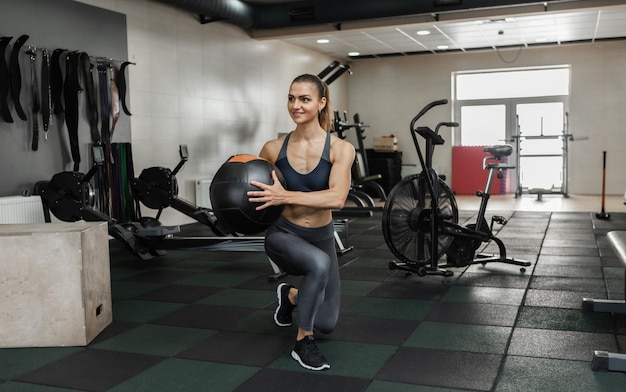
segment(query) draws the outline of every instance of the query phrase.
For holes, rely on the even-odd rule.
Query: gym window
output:
[[[570,88],[570,66],[556,66],[552,67],[485,71],[465,71],[453,73],[453,95],[455,99],[455,117],[462,125],[454,131],[453,145],[480,145],[501,144],[516,134],[517,121],[515,108],[520,104],[551,102],[562,102],[566,107],[566,101]]]

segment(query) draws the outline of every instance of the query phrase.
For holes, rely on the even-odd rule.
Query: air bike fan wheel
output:
[[[430,264],[431,260],[438,261],[453,241],[453,237],[438,231],[438,245],[436,250],[431,250],[431,225],[430,221],[432,204],[432,197],[425,178],[421,173],[403,178],[390,192],[384,207],[382,223],[383,227],[383,234],[387,245],[393,254],[401,261],[408,264],[423,265]],[[439,193],[437,200],[439,227],[446,221],[456,224],[458,220],[458,209],[452,191],[439,177],[434,191]],[[434,257],[430,257],[434,252]]]

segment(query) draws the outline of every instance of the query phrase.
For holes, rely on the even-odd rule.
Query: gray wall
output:
[[[31,190],[34,183],[39,180],[48,180],[54,173],[65,170],[71,170],[72,165],[65,123],[61,117],[53,117],[50,124],[48,141],[44,140],[40,116],[40,141],[38,151],[31,151],[31,120],[30,61],[24,52],[28,45],[35,45],[37,49],[46,48],[51,52],[55,49],[60,48],[87,52],[90,56],[125,61],[127,56],[126,15],[67,0],[2,0],[0,16],[0,36],[13,36],[6,54],[8,60],[11,49],[16,38],[24,34],[30,36],[22,50],[20,65],[22,77],[22,86],[20,101],[27,115],[27,121],[20,120],[12,109],[13,123],[7,123],[0,119],[0,196],[20,194],[25,190]],[[80,97],[79,141],[81,146],[81,171],[86,171],[89,167],[89,145],[91,138],[85,112],[84,97]],[[114,134],[113,142],[130,142],[130,120],[122,112]],[[40,69],[41,53],[38,50],[37,73]]]

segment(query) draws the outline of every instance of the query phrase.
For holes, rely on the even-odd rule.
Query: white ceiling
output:
[[[315,26],[304,28],[260,32],[252,35],[258,38],[279,38],[287,42],[341,59],[353,59],[396,55],[433,54],[450,51],[493,50],[504,48],[516,48],[540,45],[561,45],[580,42],[595,42],[611,39],[626,39],[626,1],[607,1],[597,0],[578,3],[574,6],[566,2],[559,7],[546,7],[542,4],[477,11],[466,10],[448,14],[416,16],[344,23],[333,26]],[[420,30],[428,31],[430,35],[417,35]],[[328,39],[328,43],[318,44],[317,39]],[[359,56],[350,56],[349,52],[358,52]],[[437,49],[444,45],[448,49]]]

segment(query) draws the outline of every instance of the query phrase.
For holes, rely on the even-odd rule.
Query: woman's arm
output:
[[[262,190],[248,192],[249,202],[263,203],[255,209],[260,210],[270,206],[288,204],[323,209],[340,209],[344,206],[351,184],[351,168],[355,155],[354,147],[349,143],[337,138],[331,145],[331,158],[334,158],[329,178],[329,189],[311,192],[291,191],[285,190],[274,173],[272,174],[274,181],[273,185],[263,184],[255,181],[251,183]],[[269,161],[272,156],[266,143],[260,155]]]

